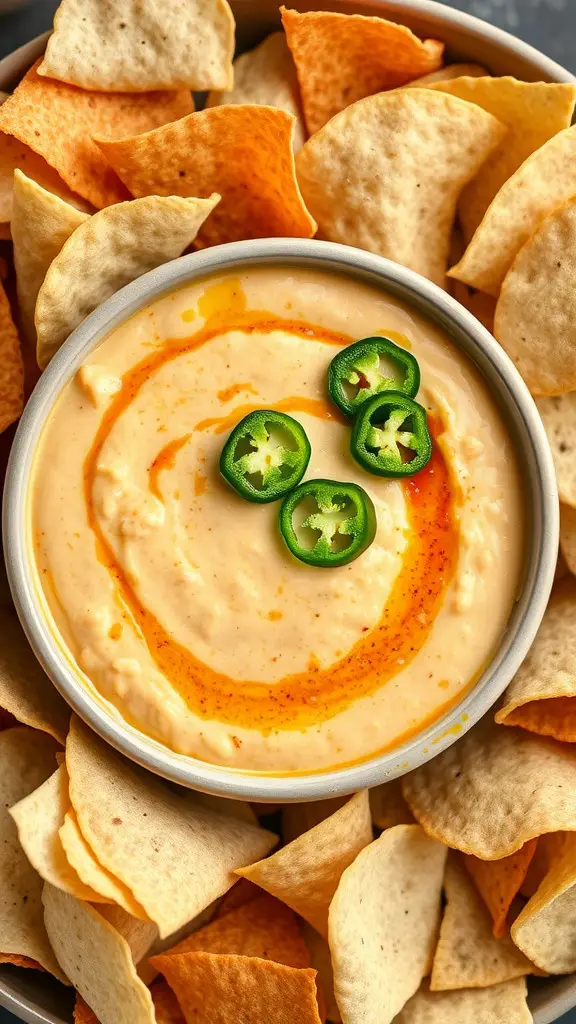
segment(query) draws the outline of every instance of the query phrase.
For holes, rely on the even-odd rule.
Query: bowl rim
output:
[[[84,721],[115,748],[158,775],[188,787],[226,797],[271,802],[303,801],[351,792],[391,780],[428,761],[476,723],[498,699],[528,651],[544,613],[553,580],[558,547],[559,517],[554,467],[543,425],[525,384],[504,351],[480,323],[444,291],[416,273],[374,254],[334,243],[300,239],[262,239],[230,243],[190,254],[157,268],[123,288],[100,306],[76,329],[45,370],[25,408],[11,450],[4,493],[3,532],[7,574],[16,608],[34,652],[64,699]],[[533,529],[527,529],[528,567],[522,592],[498,652],[474,688],[449,712],[402,746],[348,767],[288,776],[242,771],[212,764],[174,753],[122,721],[117,713],[108,713],[80,682],[70,660],[55,642],[43,615],[34,584],[33,558],[27,542],[27,499],[33,455],[44,424],[61,389],[87,355],[107,334],[139,309],[193,280],[250,266],[309,266],[371,281],[403,300],[444,329],[477,365],[514,421],[518,450],[522,449],[523,469],[528,471],[528,508],[533,510]]]

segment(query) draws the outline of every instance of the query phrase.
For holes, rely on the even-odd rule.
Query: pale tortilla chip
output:
[[[493,199],[502,186],[530,155],[560,131],[570,127],[576,96],[576,85],[564,83],[524,82],[510,76],[493,78],[463,77],[450,81],[430,83],[429,87],[447,92],[464,100],[478,104],[508,127],[506,139],[488,159],[475,179],[465,187],[458,204],[459,217],[466,241],[470,240]]]
[[[485,860],[499,860],[516,852],[530,839],[550,832],[576,830],[576,753],[571,748],[517,729],[505,729],[495,724],[490,714],[455,744],[434,759],[403,778],[404,795],[416,818],[428,834],[452,847]]]
[[[158,780],[121,757],[74,718],[66,745],[66,762],[70,778],[70,796],[81,831],[101,864],[130,889],[151,920],[157,924],[162,937],[169,935],[190,920],[232,886],[234,879],[233,870],[268,852],[276,842],[276,837],[262,829],[216,813],[199,806],[189,794],[181,796]]]
[[[219,201],[219,197],[214,195],[207,199],[150,196],[101,210],[74,231],[51,264],[39,291],[35,309],[35,323],[37,335],[37,361],[43,369],[73,331],[99,305],[121,288],[150,270],[178,257],[193,242],[200,227]]]
[[[348,802],[350,796],[344,796],[303,803],[287,804],[282,810],[282,836],[284,843],[290,843],[299,836],[305,833],[330,816]]]
[[[420,77],[406,84],[403,88],[413,88],[428,87],[436,83],[448,82],[465,76],[474,78],[481,77],[489,77],[489,73],[487,69],[480,65],[472,63],[456,63],[458,64],[447,65]]]
[[[25,727],[17,727],[0,732],[0,948],[5,955],[16,954],[40,963],[45,969],[66,983],[66,979],[55,958],[42,919],[42,880],[28,860],[19,842],[17,828],[7,809],[41,785],[54,770],[57,745],[52,737]]]
[[[496,712],[495,721],[507,725],[517,725],[544,736],[551,736],[558,740],[576,743],[576,582],[570,577],[555,588],[534,642],[526,658],[506,691],[503,706]]]
[[[495,336],[515,364],[533,394],[540,396],[553,395],[576,389],[576,299],[573,286],[576,269],[576,197],[548,216],[518,254],[503,282],[495,313]]]
[[[439,993],[432,993],[425,987],[413,997],[399,1016],[395,1020],[394,1024],[466,1024],[526,1024],[532,1024],[533,1019],[526,1002],[527,990],[525,979],[516,979],[496,986],[481,989]]]
[[[361,101],[336,116],[304,145],[297,157],[297,175],[304,199],[325,238],[376,252],[423,274],[443,287],[457,200],[464,185],[472,179],[507,131],[493,116],[474,105],[428,88],[385,92]]]
[[[225,105],[204,110],[163,128],[140,136],[113,142],[98,140],[102,152],[132,194],[138,197],[148,195],[207,196],[216,191],[223,199],[207,222],[196,243],[200,247],[256,237],[313,237],[317,226],[306,209],[296,181],[292,139],[296,119],[283,111],[270,107],[247,105]]]
[[[533,839],[525,844],[518,852],[504,859],[495,861],[485,861],[470,855],[463,855],[463,862],[493,920],[493,933],[495,937],[500,938],[506,935],[508,914],[515,898],[521,890],[537,847],[538,839]]]
[[[70,865],[84,884],[93,889],[98,895],[93,902],[114,902],[134,917],[146,918],[145,912],[135,899],[129,889],[100,865],[81,832],[74,811],[67,810],[59,831],[59,837],[66,857]]]
[[[70,718],[70,710],[42,670],[31,649],[12,605],[0,604],[0,707],[11,713],[19,722],[49,734],[64,745]]]
[[[153,1004],[149,991],[137,975],[128,943],[93,907],[46,883],[42,895],[46,928],[59,963],[101,1024],[155,1024]]]
[[[329,941],[332,957],[336,999],[345,1024],[389,1024],[419,987],[431,967],[440,923],[442,882],[447,851],[445,847],[427,837],[418,825],[399,825],[384,832],[363,851],[343,874],[330,908],[329,923]]]
[[[24,372],[21,348],[17,329],[13,320],[9,302],[3,286],[0,281],[0,432],[4,431],[9,426],[18,419],[22,412],[24,404]]]
[[[550,867],[535,895],[531,899],[514,922],[511,931],[514,942],[543,971],[549,974],[566,974],[576,970],[576,931],[574,925],[576,917],[576,836],[569,833],[545,837]]]
[[[312,968],[317,971],[317,984],[319,992],[319,1004],[322,999],[326,1010],[325,1018],[333,1024],[340,1024],[341,1017],[334,993],[334,981],[331,954],[327,941],[310,925],[306,922],[302,922],[304,938],[310,954]]]
[[[368,791],[364,790],[354,796],[342,807],[329,817],[266,859],[238,869],[236,873],[254,882],[284,902],[311,924],[323,935],[327,934],[328,910],[343,871],[354,861],[358,853],[372,841],[372,828],[369,805]]]
[[[124,0],[62,0],[54,19],[54,29],[37,73],[87,89],[127,92],[143,92],[155,90],[230,88],[232,84],[232,59],[234,51],[234,18],[226,0],[189,0],[184,4],[179,0],[149,0],[143,5]]]
[[[0,221],[5,222],[11,221],[13,210],[13,176],[16,169],[21,170],[44,187],[73,205],[87,205],[81,199],[68,189],[65,183],[50,164],[26,145],[11,135],[0,132]],[[9,223],[2,223],[2,237],[10,238]]]
[[[411,824],[415,822],[414,817],[403,796],[400,779],[396,779],[370,790],[370,804],[373,824],[380,829],[386,829],[401,824]]]
[[[571,507],[576,509],[576,392],[539,399],[536,403],[546,431],[554,460],[560,500]]]
[[[238,57],[234,63],[234,87],[229,91],[221,92],[211,91],[206,102],[206,107],[230,104],[250,104],[270,106],[280,109],[296,117],[293,138],[293,147],[296,152],[304,143],[306,135],[302,117],[298,82],[294,63],[284,32],[275,32],[270,35],[256,48]]]
[[[80,224],[89,219],[89,215],[80,211],[43,187],[16,168],[14,175],[14,202],[11,229],[14,246],[14,258],[21,325],[27,338],[35,342],[34,313],[38,292],[50,265],[60,251],[65,241]]]
[[[145,132],[188,114],[193,108],[191,95],[188,91],[134,94],[90,92],[39,76],[35,65],[22,80],[11,97],[0,108],[0,131],[10,134],[27,145],[53,167],[69,187],[98,208],[129,198],[125,189],[93,140],[92,135],[113,139]],[[30,176],[35,177],[34,171],[30,167]]]
[[[569,573],[576,576],[576,510],[570,506],[565,504],[561,504],[560,511],[560,554]]]
[[[575,194],[574,163],[576,156],[576,125],[560,132],[527,159],[502,187],[493,200],[461,260],[449,271],[450,275],[497,298],[505,277],[522,247],[534,233],[545,218]]]
[[[434,40],[421,41],[406,27],[381,18],[316,11],[301,13],[281,7],[282,21],[297,70],[308,133],[314,134],[332,117],[354,102],[376,93],[402,85],[441,66],[444,44]]]
[[[320,1024],[315,981],[316,972],[310,969],[299,970],[269,961],[251,957],[195,952],[166,958],[163,967],[168,983],[175,993],[188,1024],[261,1024],[265,1021],[289,1021],[293,1024]]]
[[[448,858],[444,882],[444,891],[447,903],[444,912],[430,980],[430,991],[436,991],[488,987],[531,973],[533,966],[508,937],[497,938],[493,935],[490,915],[461,862],[453,852]]]

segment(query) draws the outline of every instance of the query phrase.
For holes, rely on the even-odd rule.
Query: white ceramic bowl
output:
[[[557,548],[557,511],[554,480],[548,450],[530,398],[510,362],[478,323],[441,291],[402,268],[359,251],[317,243],[286,241],[243,243],[185,258],[155,272],[124,290],[99,309],[70,340],[62,354],[53,361],[23,419],[14,453],[7,497],[7,544],[13,590],[31,639],[53,679],[82,716],[115,746],[159,773],[191,786],[231,795],[246,795],[246,786],[208,766],[167,754],[164,749],[127,729],[119,731],[92,703],[74,678],[63,676],[53,645],[48,640],[30,594],[22,535],[22,503],[29,457],[46,413],[68,373],[118,318],[123,319],[143,302],[183,281],[190,272],[223,269],[227,258],[276,254],[283,263],[325,253],[325,259],[343,259],[354,272],[376,274],[384,286],[413,304],[443,327],[475,359],[508,412],[509,420],[522,446],[527,468],[529,500],[534,516],[524,593],[510,627],[509,634],[491,669],[470,697],[470,725],[495,701],[529,645],[547,600]],[[496,74],[512,74],[527,80],[574,81],[569,73],[530,47],[479,20],[428,0],[386,0],[317,2],[298,3],[299,9],[329,9],[381,15],[411,26],[420,36],[435,36],[447,42],[449,59],[477,60]],[[253,799],[305,799],[374,784],[402,772],[398,764],[408,759],[404,750],[393,755],[396,766],[381,759],[349,770],[351,774],[329,773],[298,781],[298,793],[291,782],[251,777],[249,791]],[[69,999],[57,985],[33,972],[0,969],[0,1002],[27,1021],[59,1024],[70,1020]],[[279,24],[274,0],[235,0],[240,50],[252,45]],[[547,1024],[576,1003],[576,983],[571,978],[540,982],[530,998],[537,1024]],[[44,36],[0,62],[0,88],[9,87],[44,49]],[[409,751],[409,768],[424,761],[422,736]],[[458,720],[465,707],[462,703],[455,714]]]

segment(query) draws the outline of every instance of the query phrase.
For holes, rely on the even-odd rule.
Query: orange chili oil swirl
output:
[[[88,521],[95,537],[97,557],[113,576],[119,597],[135,621],[157,666],[193,712],[201,717],[265,732],[275,729],[301,729],[332,718],[356,700],[373,694],[407,665],[421,649],[431,629],[457,565],[458,537],[449,472],[437,440],[429,466],[403,484],[410,525],[410,538],[400,568],[378,626],[362,637],[344,657],[325,670],[314,664],[305,671],[288,675],[275,683],[238,680],[213,670],[176,641],[137,597],[98,524],[93,501],[93,489],[100,453],[115,423],[142,388],[164,364],[208,342],[224,331],[238,330],[247,333],[268,333],[279,330],[332,345],[349,345],[350,337],[302,322],[253,313],[234,316],[227,322],[210,323],[190,338],[168,341],[160,350],[145,358],[124,375],[122,388],[105,413],[84,465],[84,490]],[[168,467],[185,439],[180,438],[166,446],[151,466],[154,492],[158,494],[157,473]],[[276,403],[285,411],[305,410],[313,415],[327,415],[327,404],[296,397]],[[240,420],[249,407],[241,406],[229,415],[195,425],[195,429],[227,430]],[[441,423],[430,422],[435,439],[441,431]]]

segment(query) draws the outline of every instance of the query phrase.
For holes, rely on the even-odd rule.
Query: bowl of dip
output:
[[[543,428],[527,390],[504,353],[478,322],[441,290],[409,270],[365,252],[326,242],[276,239],[227,244],[184,257],[146,275],[113,296],[79,327],[49,365],[26,408],[13,446],[5,493],[4,532],[8,572],[14,599],[33,648],[53,682],[79,715],[114,746],[152,770],[187,786],[244,799],[298,800],[354,791],[401,775],[444,749],[484,714],[505,688],[528,650],[546,605],[556,560],[558,526],[554,474]],[[356,483],[367,491],[376,509],[376,535],[360,558],[336,568],[317,568],[292,557],[278,529],[278,502],[248,502],[223,480],[217,469],[223,445],[238,421],[256,409],[282,411],[297,420],[308,436],[312,455],[304,478]],[[403,480],[368,474],[350,455],[350,426],[326,392],[328,368],[335,355],[354,341],[384,335],[416,357],[421,375],[417,401],[427,409],[433,456],[421,473]]]

